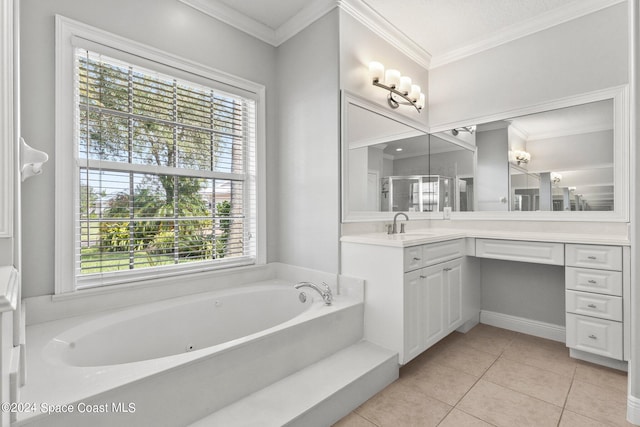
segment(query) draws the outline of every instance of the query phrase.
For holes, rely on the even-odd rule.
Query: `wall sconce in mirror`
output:
[[[20,141],[20,152],[21,174],[21,180],[24,181],[33,176],[41,174],[43,164],[48,161],[48,155],[45,153],[29,146],[21,136]]]
[[[528,152],[520,150],[515,150],[511,153],[513,153],[513,158],[517,165],[525,164],[529,162],[531,158],[531,156]]]
[[[559,173],[555,172],[551,172],[550,174],[550,178],[553,185],[556,185],[560,183],[562,179],[562,175]]]
[[[374,61],[369,64],[369,75],[374,86],[377,86],[389,91],[387,99],[390,107],[396,110],[401,104],[414,106],[419,113],[425,107],[425,95],[421,91],[420,85],[412,84],[412,80],[410,77],[401,75],[400,71],[393,69],[387,69],[385,72],[385,68],[382,63]],[[398,99],[394,95],[404,99],[404,101]]]

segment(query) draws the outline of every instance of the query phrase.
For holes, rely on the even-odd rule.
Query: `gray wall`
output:
[[[21,0],[21,22],[22,134],[32,146],[48,153],[51,159],[45,166],[43,175],[25,182],[23,186],[23,286],[24,297],[52,294],[54,289],[54,162],[54,15],[59,14],[220,70],[265,85],[267,89],[267,186],[272,189],[278,162],[277,151],[274,147],[277,141],[275,65],[276,55],[275,48],[229,26],[211,18],[175,0],[59,0],[53,1]],[[274,191],[267,190],[268,238],[272,250],[277,241],[277,198]],[[269,253],[269,260],[275,260],[274,255]]]
[[[482,285],[482,309],[495,312],[558,325],[565,325],[565,302],[564,267],[486,259],[482,259],[481,267]]]
[[[628,83],[628,22],[626,1],[613,6],[449,64],[430,70],[429,85],[430,126],[440,126],[463,121],[473,122],[473,119],[600,89]]]
[[[277,241],[270,241],[270,245],[277,245],[277,259],[282,262],[323,271],[338,273],[339,257],[340,182],[339,165],[339,92],[338,57],[339,48],[338,31],[339,21],[338,11],[335,9],[277,48],[277,72],[280,95],[277,107],[280,132],[278,151],[280,165],[276,193],[279,230]]]

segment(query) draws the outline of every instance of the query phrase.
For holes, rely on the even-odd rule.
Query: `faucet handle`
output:
[[[405,233],[405,223],[401,223],[400,226],[400,233]]]
[[[393,234],[393,226],[392,224],[388,224],[386,225],[387,229],[387,234]]]

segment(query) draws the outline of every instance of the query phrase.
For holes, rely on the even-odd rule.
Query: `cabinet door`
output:
[[[458,259],[447,263],[443,267],[445,286],[447,294],[447,315],[446,333],[456,329],[462,324],[462,259]]]
[[[423,336],[424,332],[425,294],[425,283],[422,269],[404,274],[404,353],[401,357],[401,363],[404,364],[418,355],[425,349]]]
[[[439,341],[444,335],[446,320],[446,300],[447,294],[444,277],[444,271],[442,265],[437,265],[422,270],[425,283],[425,297],[426,299],[424,307],[425,311],[424,318],[425,321],[424,328],[425,349]]]

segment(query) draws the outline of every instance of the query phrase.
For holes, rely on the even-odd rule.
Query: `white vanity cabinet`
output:
[[[364,339],[398,352],[400,364],[405,364],[428,348],[472,318],[476,318],[479,311],[479,286],[474,286],[478,292],[468,291],[467,275],[465,271],[465,238],[405,247],[395,247],[349,242],[342,242],[342,274],[365,279],[365,310]],[[469,301],[477,296],[476,304]]]
[[[624,304],[625,289],[628,285],[628,266],[624,261],[628,253],[620,246],[582,245],[566,244],[565,286],[566,290],[566,343],[571,349],[619,360],[628,360],[628,349],[625,349],[625,335],[630,324],[625,318],[629,316]]]
[[[404,273],[404,355],[405,363],[418,355],[457,328],[463,323],[462,314],[462,258],[457,258],[451,261]]]

